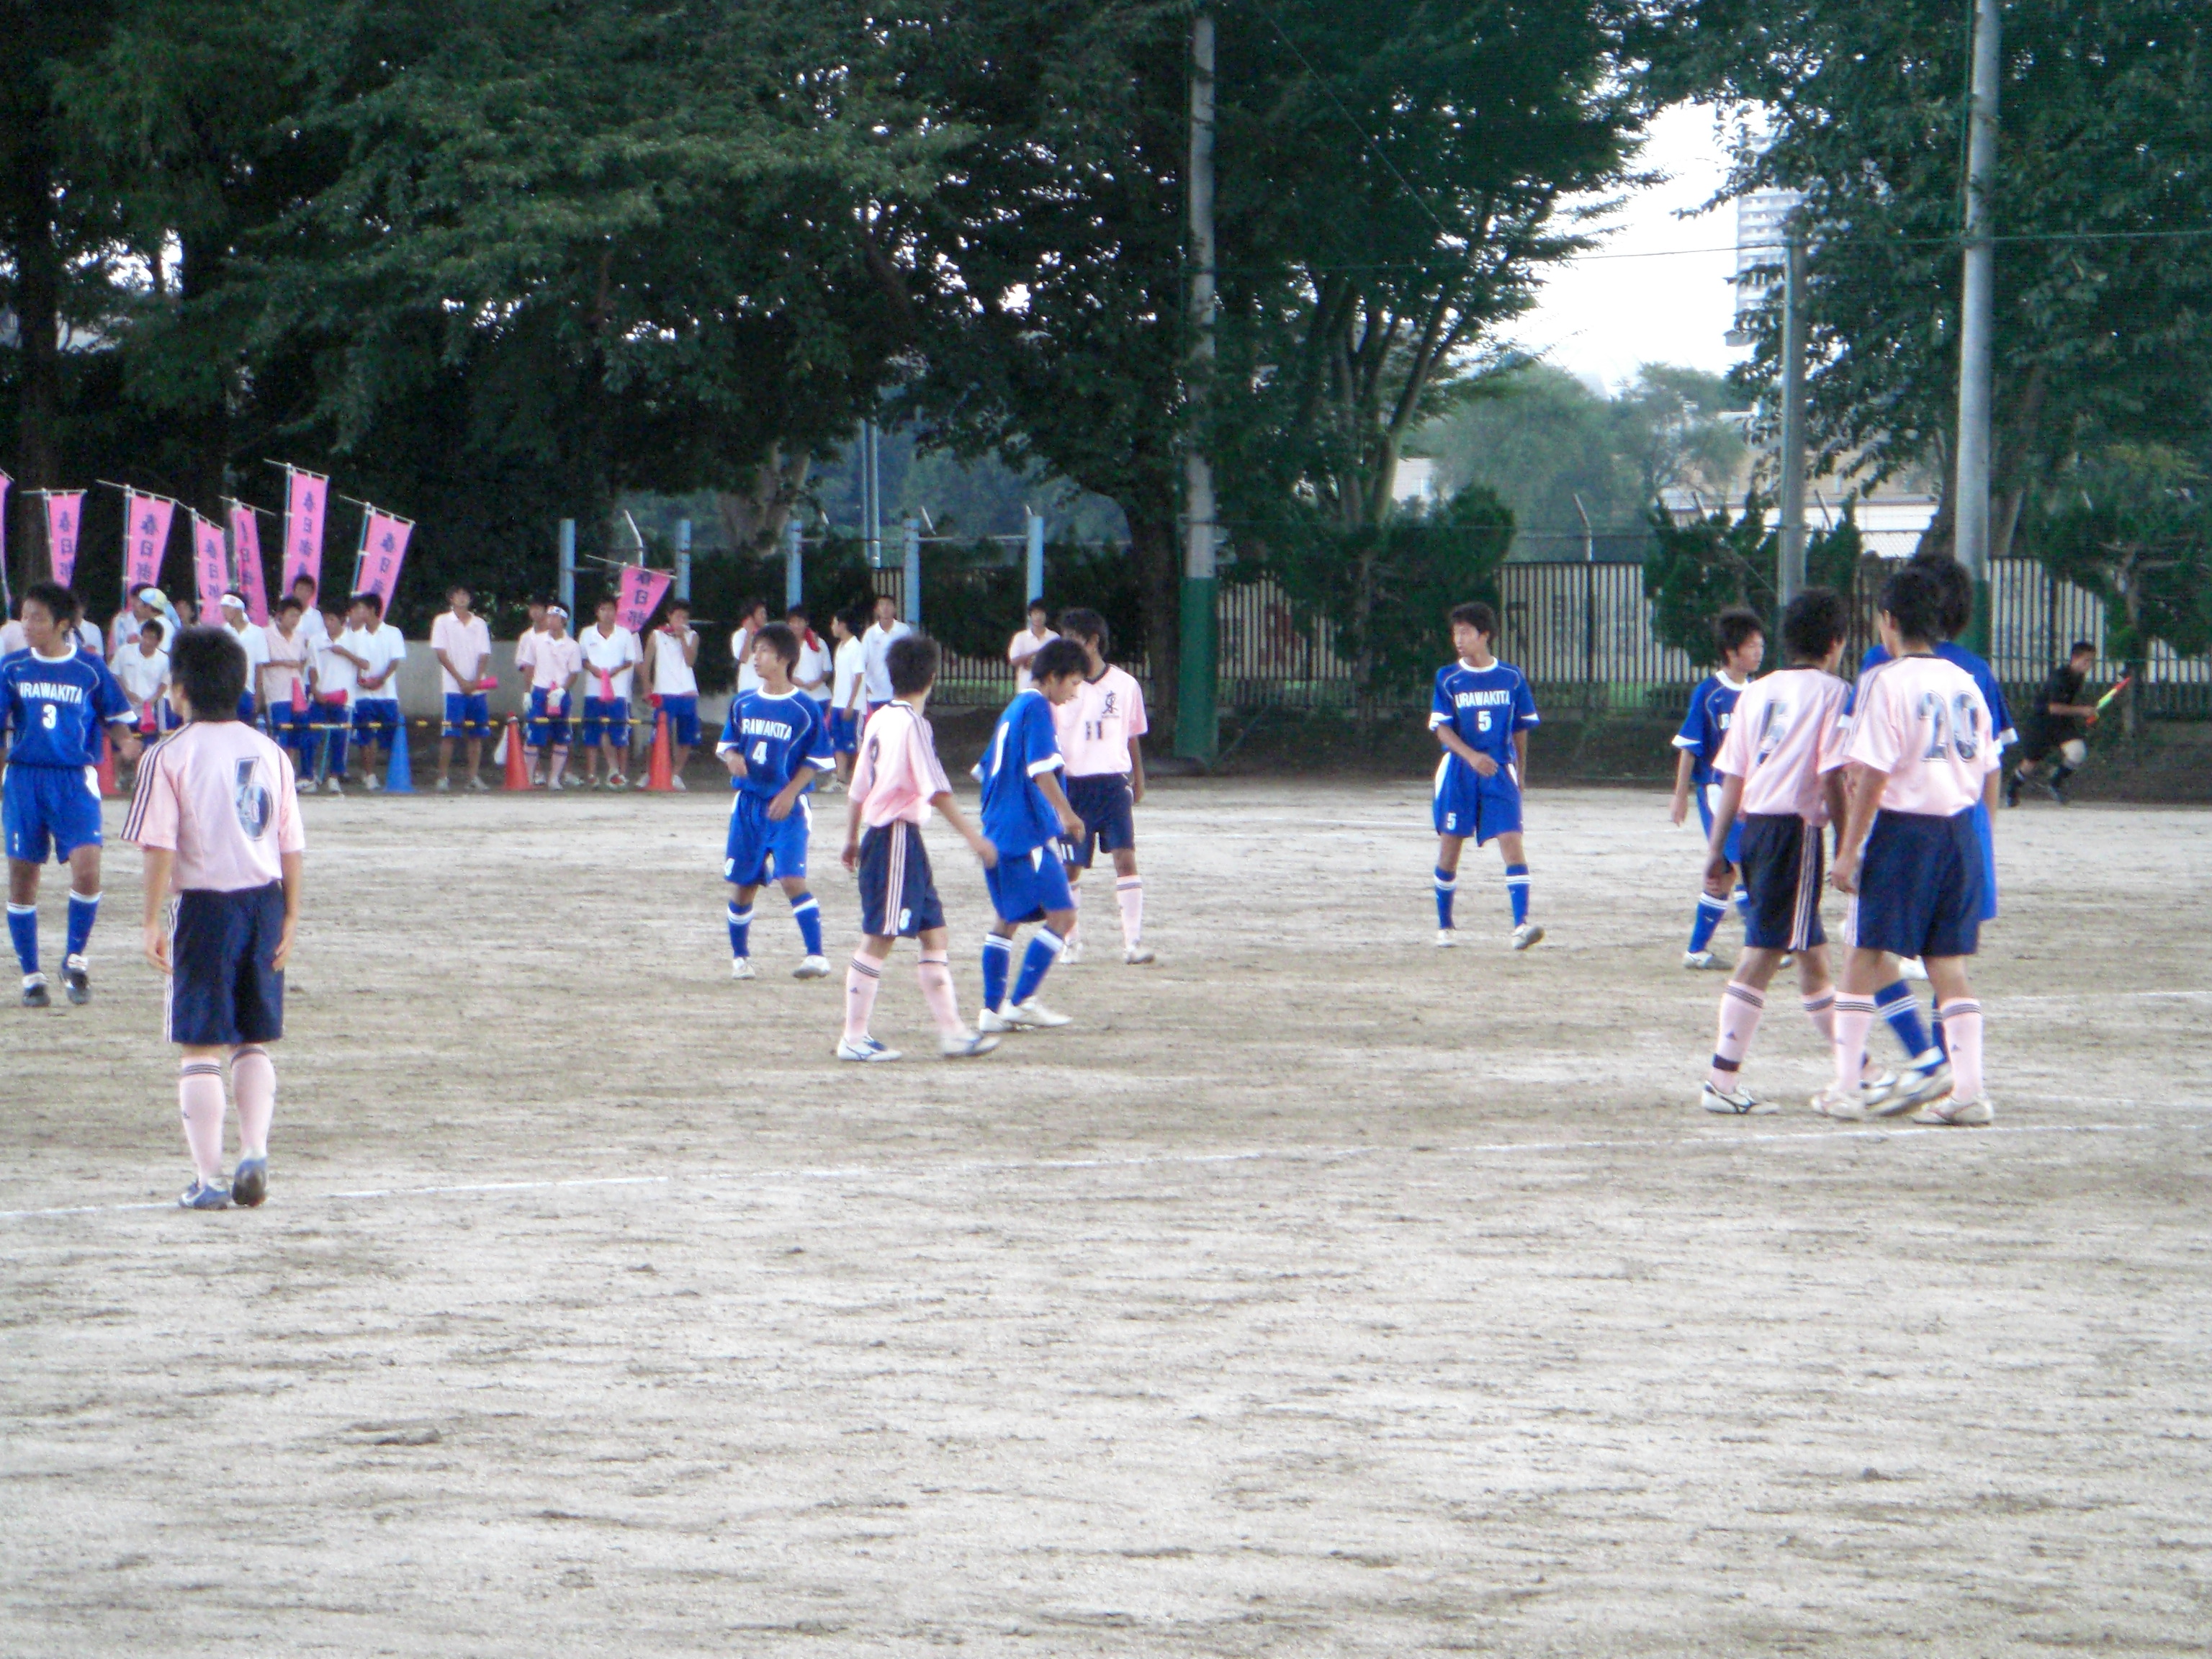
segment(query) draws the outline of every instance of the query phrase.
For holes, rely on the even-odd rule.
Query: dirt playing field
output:
[[[1512,956],[1495,852],[1468,849],[1457,952],[1434,950],[1425,784],[1163,783],[1139,814],[1156,968],[1121,965],[1107,883],[1094,888],[1086,962],[1046,989],[1079,1023],[969,1064],[832,1062],[857,900],[835,856],[842,799],[817,814],[816,866],[838,975],[802,985],[785,903],[763,896],[754,984],[729,981],[719,872],[726,798],[312,799],[307,921],[294,968],[267,1206],[205,1216],[167,1207],[187,1180],[155,973],[137,957],[138,855],[111,844],[90,1009],[0,1010],[0,1087],[15,1154],[0,1223],[0,1653],[556,1655],[607,1653],[1117,1655],[2200,1652],[2212,1630],[2211,811],[2031,805],[1999,825],[2004,915],[1983,940],[1995,1129],[1852,1129],[1803,1109],[1826,1062],[1783,986],[1744,1075],[1791,1103],[1783,1117],[1717,1121],[1694,1108],[1721,977],[1680,969],[1698,852],[1656,793],[1543,788],[1539,771],[1528,836],[1545,945]],[[987,911],[981,875],[941,824],[931,831],[967,1009]],[[885,975],[877,1034],[917,1054],[930,1047],[908,945]],[[51,950],[62,912],[52,871],[42,917]]]

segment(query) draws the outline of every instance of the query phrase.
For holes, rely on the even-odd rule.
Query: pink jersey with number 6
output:
[[[1984,797],[1984,779],[2001,762],[1987,706],[1971,677],[1960,668],[1932,655],[1909,655],[1875,666],[1858,681],[1844,758],[1888,774],[1880,804],[1887,811],[1948,817],[1967,810]]]

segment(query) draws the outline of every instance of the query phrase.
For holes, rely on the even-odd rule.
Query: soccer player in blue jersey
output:
[[[819,908],[808,886],[806,867],[811,817],[805,797],[815,776],[835,768],[829,737],[815,702],[795,686],[791,675],[799,659],[798,639],[784,623],[768,623],[751,640],[752,667],[762,684],[733,698],[717,751],[732,775],[735,793],[726,851],[725,878],[738,890],[726,912],[734,980],[756,977],[750,960],[749,935],[757,890],[772,878],[780,884],[792,905],[805,954],[793,976],[805,980],[827,977]]]
[[[1670,817],[1678,827],[1685,822],[1692,788],[1705,836],[1710,839],[1722,781],[1714,767],[1739,698],[1764,661],[1765,629],[1756,612],[1739,607],[1723,611],[1715,621],[1715,637],[1721,652],[1720,666],[1692,691],[1685,720],[1673,742],[1679,754]],[[1727,902],[1702,884],[1683,967],[1697,970],[1717,966],[1710,947],[1714,932],[1726,913]],[[1731,829],[1725,849],[1729,864],[1740,872],[1741,823]],[[1739,879],[1734,889],[1735,902],[1747,927],[1750,920],[1747,892]]]
[[[1027,659],[1030,684],[1013,699],[998,721],[981,767],[982,832],[999,854],[984,873],[998,919],[983,943],[983,1007],[976,1029],[984,1033],[1064,1026],[1070,1017],[1048,1010],[1036,998],[1043,980],[1063,951],[1078,920],[1060,842],[1081,839],[1085,823],[1070,804],[1060,778],[1065,769],[1052,710],[1075,697],[1089,672],[1089,657],[1081,645],[1054,638]],[[1009,994],[1013,939],[1019,925],[1037,921],[1045,924],[1031,939]]]
[[[1459,605],[1449,613],[1457,661],[1437,671],[1429,724],[1445,751],[1436,775],[1432,812],[1439,844],[1435,890],[1441,947],[1455,945],[1453,908],[1461,848],[1470,836],[1480,845],[1495,840],[1500,848],[1513,918],[1512,948],[1522,951],[1542,939],[1545,929],[1529,921],[1529,874],[1523,854],[1522,799],[1526,783],[1528,731],[1540,722],[1530,690],[1520,672],[1492,654],[1498,619],[1490,605],[1478,602]]]
[[[97,768],[100,726],[112,723],[119,755],[135,760],[140,750],[129,699],[100,655],[74,641],[79,601],[66,586],[42,580],[26,591],[21,615],[28,647],[0,661],[0,727],[11,734],[4,780],[0,781],[0,815],[9,863],[8,928],[23,974],[21,1001],[27,1007],[50,1006],[47,981],[40,968],[36,905],[42,867],[49,854],[71,869],[71,885],[63,975],[67,1000],[79,1006],[89,1001],[90,984],[85,953],[100,901],[102,831]]]

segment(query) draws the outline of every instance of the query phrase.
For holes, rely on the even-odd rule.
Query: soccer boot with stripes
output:
[[[1955,1127],[1986,1127],[1993,1121],[1993,1108],[1985,1093],[1970,1101],[1960,1101],[1953,1097],[1930,1102],[1911,1119],[1916,1124]]]
[[[1872,1115],[1886,1118],[1899,1116],[1942,1099],[1951,1091],[1952,1073],[1948,1061],[1939,1054],[1931,1060],[1925,1058],[1901,1070],[1893,1085],[1876,1098],[1869,1092],[1869,1109]]]
[[[231,1184],[231,1196],[234,1203],[242,1207],[257,1207],[265,1200],[267,1187],[267,1162],[265,1157],[242,1157],[235,1168]]]
[[[1512,934],[1512,949],[1516,951],[1525,951],[1541,941],[1546,936],[1546,931],[1542,926],[1533,922],[1525,922],[1516,927]]]
[[[1773,1103],[1759,1099],[1741,1087],[1727,1090],[1717,1088],[1709,1080],[1703,1085],[1700,1103],[1705,1110],[1718,1115],[1774,1115],[1779,1109]]]
[[[870,1036],[865,1036],[857,1042],[841,1038],[836,1050],[836,1058],[840,1060],[860,1063],[894,1062],[902,1057],[900,1051],[889,1048]]]
[[[1072,1018],[1051,1010],[1033,997],[1024,1002],[1007,1005],[1000,1012],[1000,1018],[1005,1021],[1006,1029],[1023,1030],[1037,1030],[1063,1027],[1073,1023]]]
[[[193,1210],[219,1210],[231,1207],[233,1200],[229,1188],[219,1181],[212,1182],[196,1178],[193,1183],[179,1197],[179,1207]]]
[[[65,996],[70,1004],[80,1006],[88,1004],[92,997],[87,960],[82,954],[73,954],[65,958],[63,971],[63,981]]]
[[[1697,951],[1685,951],[1681,964],[1684,969],[1689,970],[1727,969],[1732,965],[1715,957],[1715,953],[1709,949]]]
[[[975,1032],[959,1032],[942,1035],[939,1043],[940,1054],[946,1059],[980,1057],[990,1054],[1000,1046],[1000,1039],[996,1036]]]
[[[1867,1091],[1863,1085],[1846,1091],[1838,1091],[1832,1083],[1812,1097],[1809,1104],[1813,1112],[1835,1120],[1849,1121],[1863,1121],[1869,1115]]]

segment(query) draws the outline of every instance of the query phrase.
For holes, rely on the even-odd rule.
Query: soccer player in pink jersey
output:
[[[934,749],[933,735],[923,713],[939,665],[939,651],[934,641],[909,633],[890,641],[884,659],[891,698],[868,716],[851,786],[844,866],[858,872],[862,905],[862,943],[848,968],[845,1028],[836,1051],[837,1059],[859,1062],[896,1060],[901,1055],[873,1039],[869,1025],[883,968],[899,937],[918,937],[921,945],[920,986],[940,1029],[940,1052],[946,1059],[980,1056],[999,1047],[999,1037],[974,1032],[962,1023],[949,963],[949,938],[921,833],[932,807],[942,812],[988,869],[998,861],[995,848],[959,810]]]
[[[171,701],[187,724],[152,746],[142,764],[124,836],[145,854],[144,950],[149,959],[167,976],[167,1038],[184,1049],[178,1097],[196,1176],[179,1203],[200,1211],[260,1204],[266,1195],[268,1143],[276,1079],[267,1046],[283,1036],[283,972],[297,927],[305,842],[291,763],[283,749],[235,717],[247,670],[243,647],[222,629],[185,628],[172,647]],[[240,1158],[228,1182],[222,1173],[226,1098],[221,1067],[228,1053],[239,1122]],[[173,893],[175,908],[166,928],[161,912]]]
[[[1741,688],[1710,763],[1721,781],[1710,820],[1705,891],[1724,902],[1741,872],[1746,896],[1746,948],[1720,1000],[1718,1036],[1700,1102],[1706,1110],[1720,1114],[1770,1115],[1778,1109],[1740,1086],[1741,1066],[1763,1014],[1768,985],[1788,954],[1796,953],[1802,1006],[1826,1042],[1833,1044],[1835,1000],[1820,915],[1824,828],[1837,817],[1842,797],[1843,738],[1840,725],[1850,688],[1833,673],[1848,633],[1844,603],[1832,591],[1818,587],[1799,594],[1786,609],[1782,632],[1790,665]]]
[[[1848,813],[1830,881],[1852,896],[1850,949],[1837,1005],[1837,1078],[1816,1105],[1833,1116],[1895,1115],[1918,1104],[1917,1122],[1978,1127],[1993,1121],[1983,1073],[1983,1015],[1969,984],[1966,962],[1976,951],[1987,874],[1972,811],[2002,757],[1988,706],[1970,674],[1933,652],[1942,636],[1942,588],[1928,571],[1909,565],[1887,579],[1878,601],[1879,630],[1893,660],[1870,670],[1859,682],[1844,755],[1852,768],[1847,787]],[[1872,993],[1896,978],[1898,957],[1917,955],[1923,959],[1949,1040],[1949,1061],[1910,1067],[1887,1093],[1871,1100],[1859,1084],[1866,1038],[1876,1012]]]
[[[1063,845],[1072,894],[1080,911],[1079,878],[1099,849],[1110,855],[1115,873],[1126,963],[1138,965],[1152,963],[1157,957],[1142,939],[1143,890],[1134,843],[1133,807],[1143,800],[1146,787],[1140,739],[1149,730],[1141,688],[1133,675],[1107,662],[1108,626],[1097,611],[1078,608],[1062,613],[1060,634],[1085,652],[1089,672],[1073,698],[1054,708],[1058,740],[1066,766],[1066,795],[1085,829],[1081,836]],[[1080,961],[1080,938],[1072,934],[1062,955],[1066,964]]]

